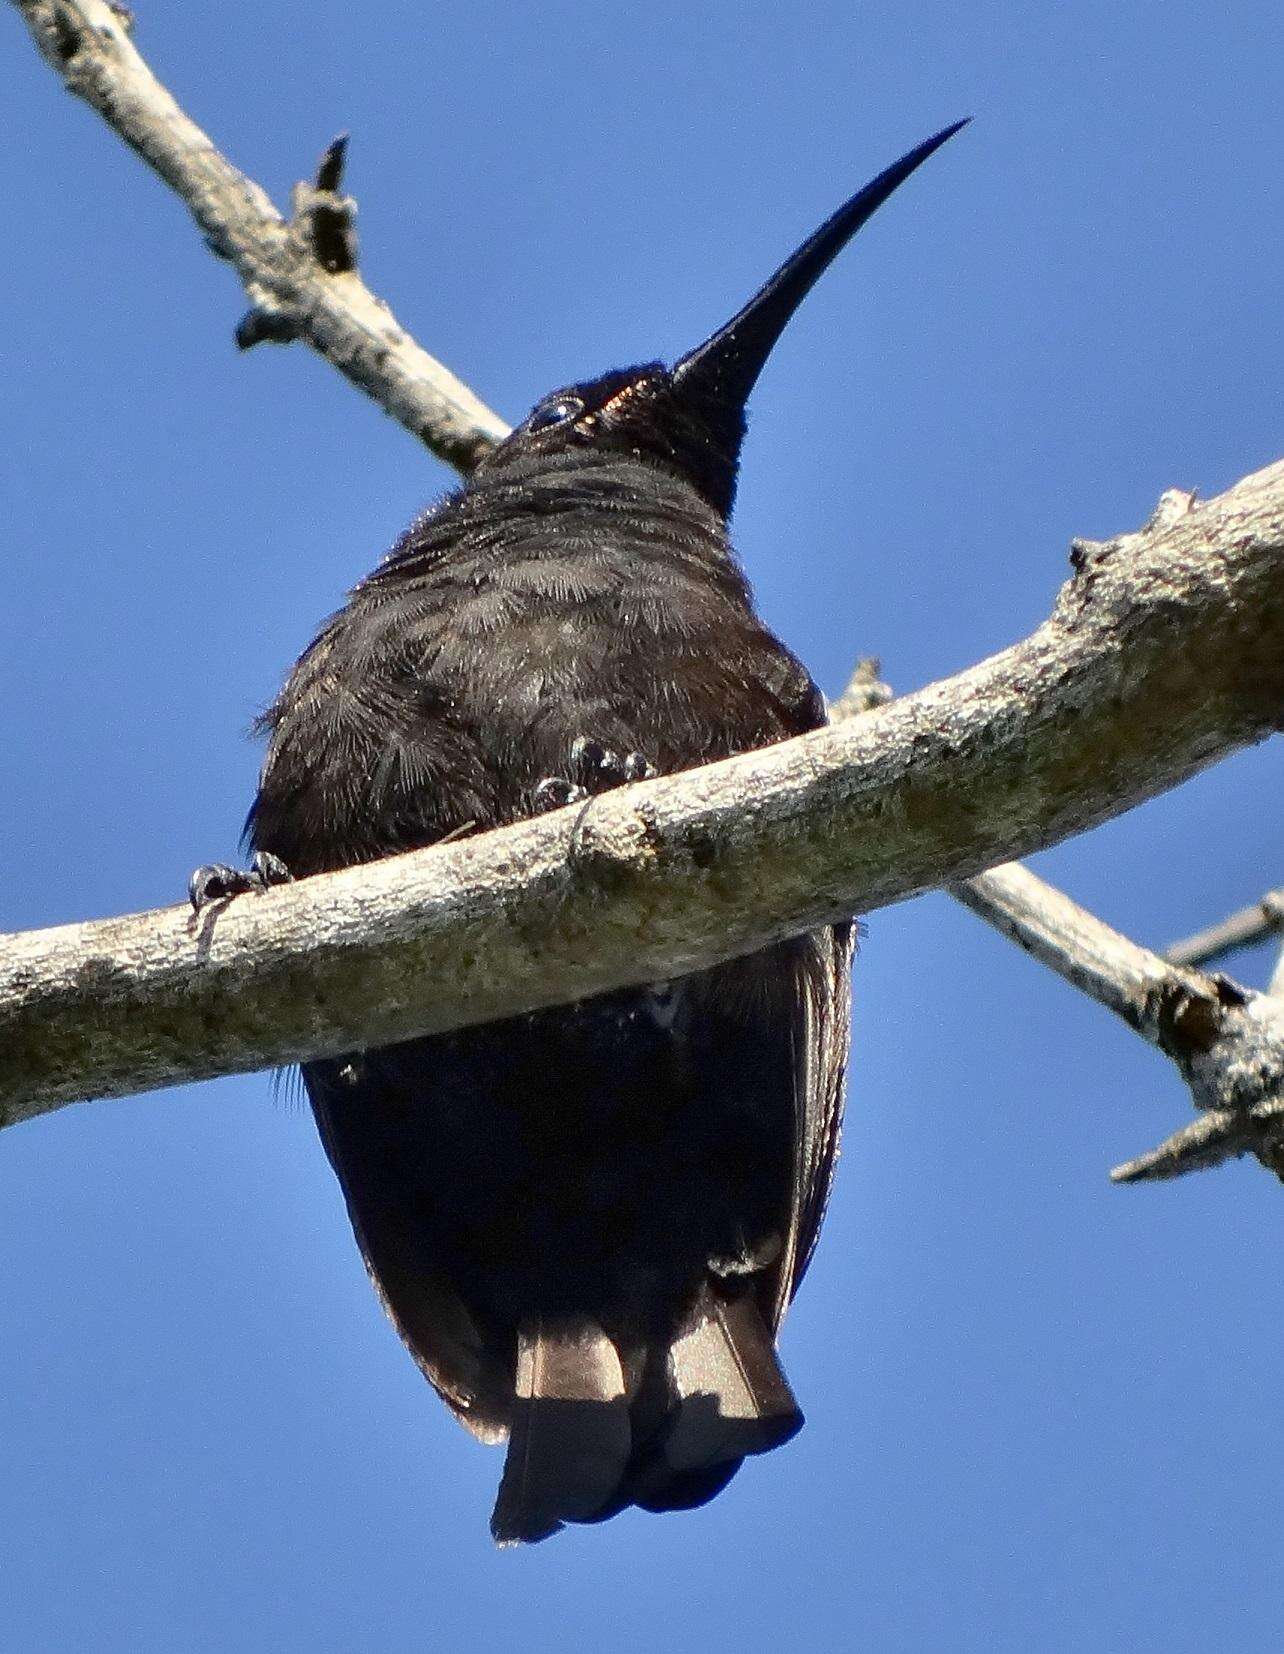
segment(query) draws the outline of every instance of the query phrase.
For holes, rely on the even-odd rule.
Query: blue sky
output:
[[[627,1516],[518,1555],[493,1552],[485,1526],[500,1462],[451,1423],[381,1319],[308,1117],[258,1076],[64,1111],[0,1139],[0,1607],[7,1650],[256,1651],[640,1649],[1273,1650],[1279,1642],[1278,1185],[1252,1164],[1155,1190],[1113,1190],[1105,1170],[1187,1118],[1187,1097],[1165,1063],[942,896],[872,915],[856,978],[856,1045],[845,1152],[828,1228],[783,1346],[809,1427],[690,1517]],[[510,418],[557,383],[686,348],[713,329],[840,199],[910,144],[963,113],[976,121],[909,184],[826,277],[784,339],[756,393],[735,534],[767,616],[831,689],[870,651],[899,690],[951,673],[1030,630],[1065,577],[1068,539],[1136,527],[1169,485],[1214,492],[1281,454],[1281,15],[1275,3],[885,4],[581,4],[431,9],[404,4],[139,5],[137,41],[194,117],[280,201],[335,131],[349,127],[366,277],[424,342]],[[245,729],[322,618],[450,476],[303,349],[234,352],[241,295],[158,182],[51,79],[9,9],[0,21],[6,166],[0,560],[0,927],[37,926],[176,901],[193,864],[232,856],[258,763]],[[1053,879],[1139,940],[1161,944],[1281,882],[1279,752],[1262,748],[1038,863]],[[1270,960],[1260,949],[1234,967],[1260,983]]]

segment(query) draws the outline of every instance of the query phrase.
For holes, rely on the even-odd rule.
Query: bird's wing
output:
[[[303,1075],[324,1148],[341,1186],[362,1258],[381,1303],[423,1373],[462,1423],[481,1440],[496,1444],[507,1437],[512,1407],[512,1371],[496,1358],[491,1344],[445,1274],[436,1268],[415,1221],[415,1203],[400,1190],[395,1117],[399,1100],[408,1094],[396,1067],[405,1047],[370,1053],[350,1063],[342,1059],[304,1064]]]
[[[795,1139],[791,1218],[777,1279],[774,1325],[778,1325],[810,1262],[824,1217],[836,1165],[843,1110],[846,1067],[850,1040],[851,970],[855,928],[849,922],[812,933],[798,946],[794,959],[792,1042],[793,1046]]]

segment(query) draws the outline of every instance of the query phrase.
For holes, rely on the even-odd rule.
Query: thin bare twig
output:
[[[1284,935],[1284,887],[1267,892],[1257,903],[1233,913],[1220,922],[1169,946],[1164,956],[1173,964],[1203,966],[1231,952],[1256,943],[1272,935]]]

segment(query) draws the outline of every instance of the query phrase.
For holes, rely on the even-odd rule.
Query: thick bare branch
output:
[[[337,194],[341,159],[317,180],[296,190],[295,217],[287,223],[262,188],[232,166],[153,75],[131,41],[124,17],[105,0],[14,0],[42,53],[72,92],[87,101],[185,202],[212,251],[234,264],[252,303],[237,333],[242,344],[303,338],[440,457],[465,473],[507,430],[505,423],[404,331],[388,307],[365,287],[349,258],[331,256],[344,239],[333,233],[356,209]]]
[[[954,679],[784,745],[636,787],[497,833],[242,899],[198,923],[178,909],[8,938],[0,946],[0,1107],[11,1121],[86,1095],[111,1095],[442,1030],[699,968],[809,926],[949,883],[1082,830],[1182,780],[1221,754],[1278,728],[1284,718],[1284,462],[1210,501],[1104,545],[1076,545],[1075,568],[1048,621],[1028,639]]]

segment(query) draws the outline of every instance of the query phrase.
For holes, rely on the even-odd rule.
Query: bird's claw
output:
[[[260,851],[255,854],[248,869],[231,867],[225,864],[209,864],[196,868],[189,881],[188,892],[192,908],[198,913],[210,903],[254,891],[264,891],[272,886],[291,881],[292,875],[283,861],[270,853]]]
[[[622,755],[585,736],[580,736],[572,743],[571,760],[578,773],[582,774],[589,789],[595,790],[647,779],[656,773],[642,753],[635,750]]]
[[[532,802],[536,813],[544,813],[580,802],[587,796],[586,789],[565,777],[550,776],[542,779],[532,790]]]
[[[592,794],[620,785],[650,778],[657,772],[641,752],[634,751],[621,755],[588,737],[579,736],[570,748],[571,776],[551,776],[543,778],[532,791],[532,800],[536,812],[541,813],[583,801]]]

